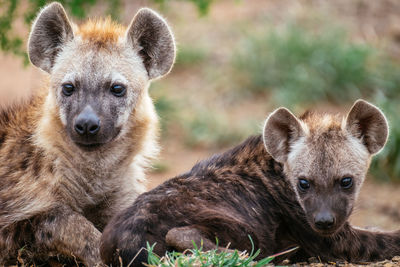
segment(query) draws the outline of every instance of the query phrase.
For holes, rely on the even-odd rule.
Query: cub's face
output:
[[[140,57],[122,44],[114,45],[110,49],[99,47],[87,47],[78,41],[71,44],[62,51],[54,67],[51,79],[51,85],[59,111],[60,119],[68,135],[75,144],[82,149],[89,150],[102,146],[115,140],[122,134],[127,131],[130,126],[129,120],[136,106],[141,99],[141,95],[147,90],[148,75]]]
[[[289,180],[301,206],[305,213],[308,223],[313,230],[323,235],[329,235],[333,234],[346,222],[352,211],[359,191],[364,180],[368,168],[370,155],[365,147],[359,140],[354,137],[346,135],[340,128],[315,135],[311,134],[307,137],[301,138],[293,143],[291,152],[289,152],[287,161],[285,165],[285,172]]]
[[[388,124],[382,112],[370,103],[362,100],[357,100],[346,117],[311,113],[307,113],[298,119],[288,110],[284,108],[277,109],[266,120],[263,136],[266,150],[276,160],[284,165],[284,172],[296,195],[299,203],[303,209],[307,220],[312,230],[324,236],[333,235],[346,222],[353,209],[355,201],[368,169],[371,156],[379,152],[385,144],[388,136]]]

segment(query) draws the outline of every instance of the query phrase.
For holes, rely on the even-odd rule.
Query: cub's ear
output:
[[[300,122],[288,109],[284,108],[279,108],[269,115],[265,123],[263,135],[264,144],[268,153],[277,161],[283,163],[287,161],[288,155],[290,151],[290,147],[292,143],[302,136],[305,136],[305,133]]]
[[[127,32],[127,39],[133,49],[137,50],[142,58],[150,79],[158,78],[168,73],[171,69],[175,59],[176,48],[173,35],[165,20],[155,12],[147,8],[142,8],[137,12],[130,25]]]
[[[349,112],[346,119],[346,130],[356,137],[359,138],[366,147],[371,154],[375,154],[379,152],[384,146],[388,138],[389,127],[386,119],[383,113],[375,106],[363,100],[357,100]]]
[[[55,2],[46,6],[39,14],[33,24],[28,43],[28,52],[31,63],[49,73],[51,72],[56,57],[66,42],[73,39],[73,31],[64,9],[61,4]]]

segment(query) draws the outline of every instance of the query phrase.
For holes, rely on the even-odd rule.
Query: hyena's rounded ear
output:
[[[127,31],[127,40],[139,54],[142,58],[150,79],[158,78],[166,74],[170,71],[175,60],[176,49],[173,35],[169,27],[166,22],[162,17],[152,10],[147,8],[141,8],[133,19]]]
[[[33,24],[28,43],[28,52],[30,60],[32,64],[49,73],[50,73],[58,54],[62,49],[66,42],[73,39],[73,31],[64,9],[60,3],[53,2],[42,9]]]
[[[360,139],[366,147],[371,154],[375,154],[379,152],[384,146],[388,138],[389,128],[387,120],[381,110],[375,106],[363,100],[357,100],[354,104],[347,116],[346,121],[346,129],[354,136]]]
[[[304,130],[299,120],[287,109],[282,107],[276,110],[271,114],[267,118],[264,126],[263,135],[264,144],[268,153],[277,161],[283,163],[287,161],[288,155],[290,151],[290,146],[300,137],[305,135]]]

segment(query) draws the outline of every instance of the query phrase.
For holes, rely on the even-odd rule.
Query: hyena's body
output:
[[[199,163],[189,172],[171,180],[150,191],[139,196],[133,205],[110,221],[103,234],[101,249],[103,261],[116,267],[121,259],[127,265],[135,256],[134,267],[146,261],[146,254],[141,248],[146,246],[146,242],[156,243],[155,252],[162,256],[168,250],[184,250],[192,247],[192,240],[199,244],[203,239],[204,249],[213,249],[216,236],[221,247],[230,243],[230,248],[251,251],[251,245],[248,235],[252,237],[256,248],[261,249],[261,258],[294,246],[301,246],[296,259],[318,255],[322,260],[370,261],[389,258],[400,253],[400,232],[386,233],[370,232],[352,227],[347,221],[369,165],[370,155],[375,153],[384,145],[387,135],[386,121],[380,111],[366,102],[360,101],[353,108],[346,119],[324,116],[309,115],[300,121],[283,108],[275,112],[267,120],[264,135],[250,138],[242,144],[226,152]],[[306,189],[299,190],[300,180]]]
[[[29,42],[29,55],[32,63],[50,74],[49,84],[30,100],[3,111],[0,115],[0,265],[16,258],[19,252],[25,260],[45,259],[50,255],[73,256],[91,266],[100,262],[99,247],[101,232],[111,216],[131,203],[141,193],[145,191],[144,169],[158,149],[156,139],[158,131],[157,117],[148,92],[149,81],[167,73],[172,65],[175,53],[172,35],[164,21],[151,10],[143,9],[135,17],[131,25],[127,30],[109,20],[90,21],[80,27],[70,24],[61,5],[54,3],[45,8],[39,15],[33,26]]]

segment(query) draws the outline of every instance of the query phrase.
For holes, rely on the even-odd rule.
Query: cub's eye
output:
[[[74,85],[73,85],[69,83],[65,84],[63,84],[62,87],[62,93],[66,96],[71,96],[73,93],[75,89]]]
[[[300,190],[305,191],[309,189],[310,188],[310,184],[308,180],[304,179],[299,179],[298,184],[298,185],[300,189]]]
[[[124,96],[126,92],[126,88],[124,86],[117,84],[116,85],[112,85],[110,89],[111,93],[115,96],[120,97]]]
[[[341,179],[340,182],[340,186],[345,189],[348,189],[352,187],[353,183],[353,179],[350,177],[345,177]]]

